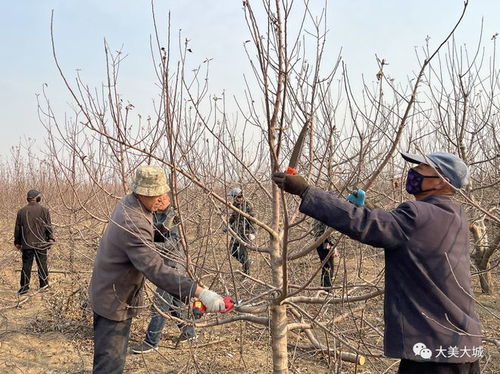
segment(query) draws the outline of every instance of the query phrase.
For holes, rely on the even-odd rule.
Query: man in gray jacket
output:
[[[167,314],[176,318],[177,326],[181,332],[178,338],[177,343],[185,342],[196,339],[196,333],[195,329],[192,325],[185,322],[188,316],[186,312],[186,305],[173,295],[158,287],[155,292],[154,303],[151,309],[151,318],[143,342],[131,348],[132,352],[138,354],[151,352],[157,350],[162,336],[162,331],[168,319],[162,314]],[[154,240],[157,249],[166,264],[177,269],[181,274],[186,275],[186,260],[184,250],[180,247],[179,226],[179,219],[173,206],[171,205],[165,210],[153,212]]]
[[[385,325],[384,350],[387,357],[401,358],[399,373],[480,373],[479,360],[483,354],[480,324],[475,312],[471,284],[468,224],[462,207],[451,199],[456,189],[468,184],[469,175],[467,165],[459,158],[446,152],[436,152],[425,156],[402,154],[405,160],[419,165],[409,170],[406,185],[407,192],[415,196],[416,201],[407,201],[391,211],[358,207],[330,193],[311,186],[299,175],[273,174],[273,180],[281,188],[302,198],[300,211],[359,241],[385,250],[385,286],[384,312]]]
[[[225,310],[224,300],[218,294],[198,285],[192,280],[180,274],[176,269],[165,264],[160,254],[155,250],[152,212],[166,209],[170,202],[168,194],[169,189],[163,169],[153,166],[141,166],[136,173],[136,178],[132,188],[132,193],[118,201],[102,237],[97,252],[89,288],[89,297],[94,313],[94,360],[93,373],[115,374],[123,372],[132,317],[136,316],[140,310],[148,307],[143,304],[142,293],[145,277],[160,288],[187,302],[193,296],[198,297],[205,306],[208,313]]]

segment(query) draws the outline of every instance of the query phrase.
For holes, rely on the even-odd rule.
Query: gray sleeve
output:
[[[401,204],[398,208],[392,211],[387,211],[380,209],[371,209],[364,207],[358,207],[343,199],[338,198],[336,194],[310,186],[303,196],[300,208],[301,212],[316,219],[358,241],[375,247],[388,248],[394,248],[409,240],[416,223],[416,210],[415,205],[409,202]]]

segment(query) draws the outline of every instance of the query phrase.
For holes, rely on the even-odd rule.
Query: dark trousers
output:
[[[248,249],[239,242],[233,238],[231,240],[230,249],[231,255],[237,259],[242,265],[243,271],[244,273],[249,274],[250,272],[250,266],[248,254]]]
[[[48,278],[47,255],[47,249],[22,249],[22,267],[20,284],[21,288],[26,290],[29,289],[33,259],[35,258],[37,265],[38,269],[38,273],[40,288],[44,287],[48,285]]]
[[[410,360],[402,359],[397,374],[421,374],[425,373],[434,374],[480,374],[480,366],[478,361],[467,363],[448,363],[426,362],[419,362]]]
[[[93,374],[118,374],[122,373],[124,369],[128,343],[132,319],[131,318],[124,321],[113,321],[94,313],[94,351]]]
[[[323,265],[321,271],[321,287],[332,287],[332,275],[334,267],[333,258],[331,254],[327,261]],[[322,262],[326,259],[330,252],[330,249],[326,247],[329,242],[325,241],[318,247],[316,249],[321,262]]]

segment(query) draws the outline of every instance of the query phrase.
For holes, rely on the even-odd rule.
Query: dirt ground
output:
[[[37,285],[36,265],[33,266],[31,289],[27,295],[19,297],[17,293],[21,263],[19,253],[12,248],[1,252],[0,285],[0,373],[90,373],[92,366],[92,328],[91,313],[86,302],[86,291],[91,260],[88,256],[82,259],[78,269],[83,269],[80,273],[72,274],[66,272],[66,259],[64,246],[55,247],[49,257],[51,287],[43,293],[39,291]],[[159,350],[146,355],[128,354],[125,373],[272,373],[272,363],[268,329],[245,322],[240,322],[197,330],[200,337],[195,341],[177,346],[174,341],[180,332],[172,321],[167,323]],[[340,361],[316,351],[305,348],[306,340],[302,334],[289,333],[289,356],[291,373],[396,373],[398,360],[368,357],[364,367]],[[484,335],[498,338],[500,307],[498,296],[479,295],[478,300],[484,307],[478,306],[477,310],[482,319]],[[500,353],[492,343],[486,343],[486,356],[482,360],[483,373],[500,373]],[[130,345],[141,342],[149,319],[148,313],[144,312],[133,323]],[[370,320],[377,323],[376,329],[383,330],[381,301],[375,304],[376,308],[365,308]],[[377,337],[372,341],[381,347],[381,337]]]

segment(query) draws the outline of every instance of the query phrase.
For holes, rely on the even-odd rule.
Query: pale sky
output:
[[[105,79],[103,40],[107,40],[113,50],[121,49],[128,55],[121,67],[121,81],[124,92],[140,113],[147,114],[148,104],[157,93],[148,40],[153,31],[150,0],[0,0],[0,118],[2,129],[0,140],[0,156],[8,157],[11,148],[27,137],[36,138],[39,145],[43,145],[45,132],[37,116],[36,96],[46,82],[48,94],[61,119],[66,111],[71,112],[69,105],[72,101],[57,73],[51,54],[50,35],[50,17],[53,8],[55,17],[55,38],[60,62],[68,76],[73,78],[76,68],[90,85],[97,86]],[[430,47],[435,47],[448,34],[462,10],[463,0],[328,0],[327,5],[328,34],[327,53],[323,65],[333,64],[340,51],[352,77],[365,76],[373,80],[377,69],[375,54],[391,63],[387,68],[391,76],[403,79],[418,69],[414,47],[424,46],[426,37],[430,36]],[[173,43],[176,49],[179,29],[184,37],[190,39],[191,52],[187,66],[196,67],[207,58],[211,58],[210,92],[216,94],[226,89],[227,96],[242,96],[244,88],[243,74],[249,74],[249,65],[243,47],[244,41],[250,38],[240,0],[156,0],[156,18],[164,28],[169,9],[172,17]],[[483,45],[491,47],[491,36],[500,31],[500,0],[471,0],[465,18],[456,35],[457,44],[467,45],[470,51],[475,50],[480,33],[481,22],[484,17]],[[324,4],[322,0],[312,0],[317,15]],[[252,0],[255,8],[261,1]]]

